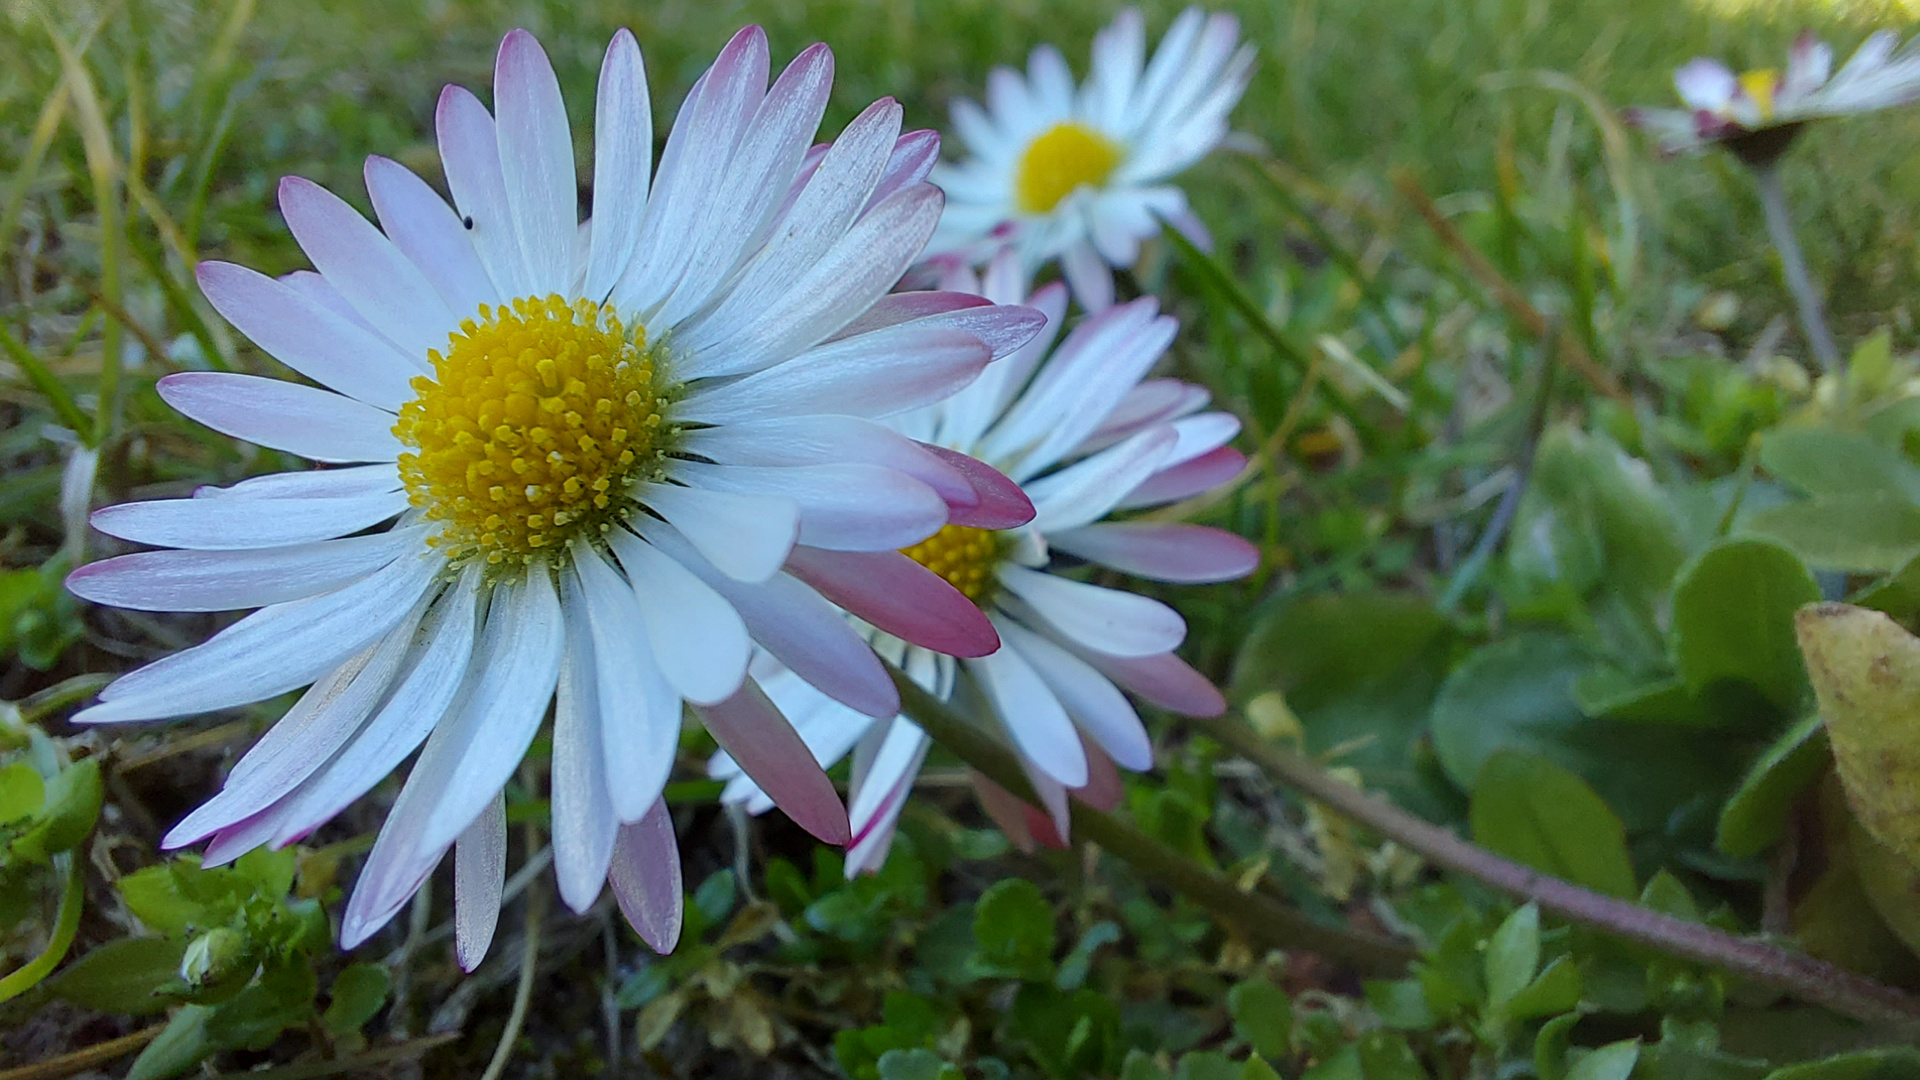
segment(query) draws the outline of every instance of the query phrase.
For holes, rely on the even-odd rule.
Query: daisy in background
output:
[[[436,130],[453,207],[398,163],[373,157],[365,169],[378,229],[325,189],[295,178],[281,185],[280,209],[316,269],[276,280],[232,264],[201,263],[199,281],[211,304],[266,352],[325,388],[236,374],[190,373],[162,379],[159,392],[181,412],[226,434],[339,467],[269,475],[178,499],[116,505],[93,516],[102,533],[161,548],[80,568],[69,587],[92,601],[145,610],[260,609],[200,645],[120,677],[76,721],[106,723],[197,715],[312,686],[231,771],[221,792],[166,835],[168,848],[208,839],[207,864],[299,839],[330,819],[421,748],[341,920],[342,945],[361,943],[390,919],[453,847],[458,958],[470,970],[484,954],[497,918],[506,849],[502,791],[554,703],[551,791],[553,859],[564,902],[584,911],[608,880],[635,929],[664,952],[678,936],[681,890],[677,849],[662,797],[686,704],[796,821],[830,843],[851,836],[839,796],[746,668],[756,645],[847,708],[891,717],[899,701],[886,673],[833,605],[927,647],[983,656],[999,645],[992,625],[962,593],[898,552],[955,520],[1000,527],[1028,519],[1032,508],[1005,477],[871,420],[942,399],[1041,328],[1039,312],[943,293],[887,294],[933,232],[943,197],[925,178],[939,145],[931,132],[902,133],[894,101],[875,102],[830,147],[810,148],[831,88],[832,54],[822,45],[804,51],[770,86],[767,37],[749,27],[727,45],[686,98],[657,166],[642,53],[627,31],[613,37],[597,86],[591,228],[580,224],[568,116],[548,57],[524,30],[507,35],[497,57],[494,112],[453,86],[440,99]]]
[[[1674,72],[1675,87],[1686,108],[1637,108],[1628,110],[1627,119],[1656,137],[1665,153],[1693,153],[1721,144],[1751,164],[1768,164],[1782,152],[1810,120],[1874,111],[1920,100],[1920,50],[1912,43],[1897,49],[1899,37],[1890,30],[1872,34],[1837,73],[1833,73],[1833,49],[1809,33],[1801,33],[1792,45],[1784,71],[1767,67],[1737,74],[1715,58],[1697,58]]]
[[[1198,7],[1185,10],[1170,26],[1150,62],[1146,62],[1144,22],[1138,10],[1126,10],[1093,40],[1091,74],[1078,88],[1060,52],[1047,44],[1033,50],[1025,77],[1009,67],[996,68],[989,76],[985,109],[965,98],[953,105],[953,126],[973,157],[936,168],[933,178],[949,199],[929,254],[977,267],[1000,245],[1013,245],[1030,275],[1055,259],[1081,305],[1095,313],[1114,303],[1112,268],[1134,264],[1141,241],[1156,235],[1165,221],[1205,245],[1205,234],[1180,188],[1168,182],[1223,142],[1229,113],[1245,90],[1255,52],[1239,42],[1238,21],[1227,14],[1205,15]]]
[[[1022,485],[1037,511],[1030,524],[1002,531],[951,524],[905,553],[952,583],[989,616],[1003,645],[992,655],[960,659],[871,627],[861,629],[880,654],[936,696],[974,711],[1016,751],[1058,837],[1068,833],[1068,791],[1118,798],[1113,765],[1140,772],[1153,764],[1148,734],[1123,689],[1166,709],[1194,716],[1217,715],[1225,706],[1217,689],[1173,653],[1186,634],[1183,618],[1157,600],[1062,575],[1063,557],[1158,581],[1192,583],[1234,580],[1254,570],[1259,552],[1238,535],[1205,526],[1147,520],[1107,520],[1117,512],[1162,505],[1209,491],[1238,475],[1246,459],[1227,445],[1240,429],[1236,417],[1205,410],[1206,391],[1178,380],[1144,378],[1174,338],[1177,323],[1147,297],[1087,317],[1054,346],[1068,300],[1060,283],[1045,286],[1029,299],[1018,255],[1003,251],[980,282],[961,269],[949,285],[1005,303],[1029,303],[1048,315],[1049,329],[950,399],[888,421],[907,436],[980,458]],[[928,736],[905,715],[878,720],[824,696],[768,656],[756,661],[768,694],[780,703],[824,765],[852,753],[850,875],[882,864],[900,811],[928,749]],[[722,752],[709,765],[713,775],[730,781],[722,799],[762,812],[772,802],[738,760]],[[1019,840],[1027,829],[1004,790],[981,791],[990,811]]]
[[[1812,282],[1794,231],[1776,163],[1809,121],[1874,111],[1920,100],[1920,45],[1913,40],[1901,47],[1896,33],[1884,30],[1871,35],[1836,74],[1831,46],[1804,32],[1795,39],[1784,70],[1756,69],[1738,75],[1716,59],[1697,58],[1677,70],[1673,81],[1686,109],[1636,108],[1627,110],[1625,120],[1654,136],[1665,154],[1694,153],[1722,145],[1753,171],[1770,237],[1781,259],[1783,277],[1797,304],[1804,334],[1822,369],[1833,372],[1844,365],[1826,322],[1821,299]]]

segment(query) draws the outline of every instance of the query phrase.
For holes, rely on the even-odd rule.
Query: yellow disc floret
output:
[[[576,537],[598,535],[634,509],[630,490],[636,482],[656,476],[675,432],[665,417],[673,397],[660,349],[649,352],[643,329],[625,327],[609,307],[554,295],[495,307],[482,305],[477,318],[463,321],[444,351],[429,352],[434,375],[412,380],[416,397],[402,406],[393,432],[408,450],[399,456],[399,470],[413,506],[442,526],[432,542],[453,560],[522,565]]]
[[[1780,82],[1778,71],[1769,68],[1748,71],[1739,76],[1739,85],[1745,93],[1755,104],[1763,121],[1772,121],[1775,109],[1775,95]]]
[[[1015,193],[1019,210],[1032,214],[1048,213],[1081,185],[1098,186],[1105,182],[1124,157],[1123,147],[1103,134],[1076,122],[1063,122],[1052,127],[1033,140],[1022,155],[1016,168]]]
[[[999,536],[992,530],[949,524],[930,537],[901,551],[908,557],[941,577],[977,605],[983,604],[989,596],[995,581],[994,570],[1006,551]]]

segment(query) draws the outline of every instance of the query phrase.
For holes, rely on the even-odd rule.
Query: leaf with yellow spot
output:
[[[1834,753],[1837,767],[1855,814],[1868,833],[1909,862],[1920,866],[1920,640],[1883,613],[1834,602],[1804,606],[1795,614],[1796,631]]]

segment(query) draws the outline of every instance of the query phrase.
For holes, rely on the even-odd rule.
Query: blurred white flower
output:
[[[1203,242],[1206,236],[1180,188],[1167,182],[1218,146],[1228,133],[1228,115],[1245,90],[1255,52],[1240,43],[1237,19],[1193,7],[1176,18],[1148,63],[1141,13],[1130,8],[1094,38],[1091,75],[1078,88],[1059,50],[1043,45],[1032,52],[1026,76],[1003,66],[989,74],[985,109],[965,98],[953,105],[954,128],[973,156],[935,169],[932,179],[948,193],[948,204],[928,253],[978,267],[1001,245],[1014,245],[1028,274],[1057,259],[1080,304],[1095,313],[1113,303],[1112,268],[1132,265],[1142,240],[1157,235],[1164,220]]]
[[[1920,49],[1912,42],[1900,48],[1897,33],[1882,30],[1870,36],[1839,71],[1834,74],[1832,48],[1805,32],[1792,45],[1784,72],[1770,67],[1737,74],[1716,59],[1697,58],[1677,70],[1673,81],[1686,109],[1638,108],[1628,110],[1627,119],[1656,137],[1665,153],[1696,152],[1721,143],[1757,165],[1776,158],[1808,120],[1849,115],[1906,104],[1920,98]]]

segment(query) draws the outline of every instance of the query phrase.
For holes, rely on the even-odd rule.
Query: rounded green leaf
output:
[[[45,785],[39,773],[25,762],[15,762],[0,769],[0,822],[9,822],[28,817],[38,812],[45,803]]]
[[[1635,893],[1635,879],[1621,822],[1598,795],[1580,777],[1541,758],[1512,751],[1501,751],[1488,758],[1473,791],[1470,814],[1475,843],[1546,873],[1613,896],[1630,897]]]
[[[1746,684],[1780,712],[1796,713],[1808,689],[1794,634],[1793,617],[1797,608],[1820,599],[1819,588],[1798,557],[1778,543],[1757,539],[1740,539],[1723,542],[1700,554],[1681,571],[1675,587],[1671,634],[1676,665],[1688,689],[1695,694],[1710,694],[1728,683]]]

